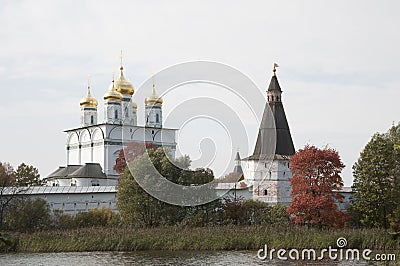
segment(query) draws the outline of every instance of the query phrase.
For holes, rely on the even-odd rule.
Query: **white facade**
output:
[[[105,101],[104,106],[104,123],[113,124],[122,124],[121,104],[121,101],[113,100],[109,100],[111,101]]]
[[[73,187],[75,186],[54,187],[45,186],[41,187],[31,187],[24,189],[23,193],[18,194],[23,197],[28,197],[34,199],[40,198],[46,200],[48,203],[51,211],[57,210],[61,211],[65,214],[73,215],[82,212],[97,208],[109,208],[115,212],[117,212],[117,205],[116,190],[115,186],[81,186]]]
[[[54,178],[48,179],[47,184],[47,186],[53,186],[57,187],[70,186],[84,187],[93,186],[115,186],[116,184],[116,180],[111,178],[96,178],[74,177],[69,177],[63,178],[57,177],[59,178]]]
[[[83,127],[97,124],[97,108],[95,107],[91,107],[81,106],[81,127]]]
[[[292,174],[289,168],[289,159],[281,156],[272,160],[242,160],[245,181],[253,185],[253,199],[258,200],[272,204],[283,204],[288,205],[291,201],[290,193],[291,189],[289,178],[291,178]]]
[[[67,130],[67,142],[66,146],[67,160],[67,165],[81,165],[87,163],[99,163],[107,176],[117,178],[118,175],[113,168],[119,155],[119,151],[131,141],[146,142],[153,142],[157,145],[171,148],[172,156],[175,155],[176,144],[175,140],[176,130],[163,128],[150,128],[135,126],[126,126],[110,124],[102,124]]]
[[[240,181],[242,182],[232,183],[218,183],[216,187],[216,191],[217,195],[223,199],[228,198],[232,200],[246,199],[244,200],[252,199],[253,195],[253,187],[248,185],[245,181]]]
[[[137,109],[136,104],[132,104],[131,101],[131,96],[129,95],[123,95],[123,98],[121,102],[122,122],[124,125],[135,126],[137,125]]]
[[[162,127],[162,117],[161,106],[153,105],[147,105],[146,104],[145,109],[146,127],[154,127],[158,128]]]

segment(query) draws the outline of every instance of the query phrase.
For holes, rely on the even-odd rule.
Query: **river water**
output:
[[[168,251],[142,251],[140,252],[82,252],[60,253],[18,253],[0,254],[0,265],[60,265],[58,266],[69,265],[77,266],[84,265],[94,266],[103,265],[209,265],[278,265],[338,265],[342,266],[355,265],[369,265],[364,261],[280,261],[276,260],[272,261],[261,261],[256,255],[256,251],[220,251],[216,252]]]

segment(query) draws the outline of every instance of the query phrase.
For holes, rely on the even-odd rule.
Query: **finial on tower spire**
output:
[[[123,68],[123,64],[122,66],[123,60],[123,53],[121,48],[120,53],[120,69],[122,72]]]
[[[273,71],[274,75],[275,77],[276,75],[276,68],[280,66],[276,63],[274,63]]]
[[[90,75],[88,75],[88,95],[90,95]]]

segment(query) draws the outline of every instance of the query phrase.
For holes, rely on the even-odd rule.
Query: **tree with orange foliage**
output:
[[[146,150],[150,149],[154,150],[157,149],[157,145],[153,142],[143,142],[131,141],[125,148],[120,150],[118,158],[116,159],[116,163],[113,168],[116,172],[120,174],[124,172],[126,165],[127,167],[127,162],[130,162],[142,155],[143,155]]]
[[[337,151],[331,148],[319,149],[314,146],[307,145],[304,149],[299,150],[291,159],[291,164],[290,168],[293,176],[290,180],[292,188],[291,195],[293,200],[287,210],[288,214],[291,218],[292,223],[299,225],[305,225],[303,224],[335,227],[339,227],[344,226],[349,217],[346,213],[341,212],[335,202],[343,202],[343,196],[338,192],[343,186],[343,182],[340,174],[345,165],[343,164]]]

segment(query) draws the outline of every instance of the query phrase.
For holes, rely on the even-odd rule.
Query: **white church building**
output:
[[[144,115],[146,123],[142,126],[137,126],[138,105],[131,100],[134,93],[134,87],[124,76],[122,63],[119,78],[115,81],[113,80],[103,97],[104,101],[104,118],[102,122],[98,122],[98,101],[91,95],[90,84],[88,84],[87,95],[80,101],[81,119],[79,127],[66,130],[67,137],[66,146],[66,166],[61,166],[46,178],[47,185],[52,186],[116,186],[119,175],[113,168],[120,152],[130,141],[147,142],[153,142],[158,146],[169,147],[173,157],[176,147],[176,129],[164,128],[162,124],[162,109],[163,99],[156,94],[154,83],[151,95],[144,99],[145,105]]]

